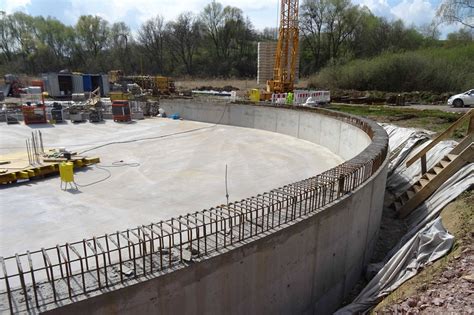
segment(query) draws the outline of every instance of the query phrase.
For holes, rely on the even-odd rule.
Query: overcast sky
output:
[[[55,17],[64,23],[70,25],[74,25],[79,16],[89,14],[101,16],[110,22],[123,21],[136,31],[141,24],[148,19],[158,14],[162,15],[167,20],[171,20],[181,13],[187,11],[199,13],[210,0],[0,0],[0,9],[9,13],[17,11],[22,11],[34,16],[38,15]],[[354,4],[366,5],[375,15],[387,17],[389,19],[401,19],[408,25],[418,26],[430,23],[441,0],[352,0]],[[220,3],[241,8],[245,15],[249,17],[255,28],[260,29],[277,26],[277,8],[280,0],[219,0]],[[458,30],[460,26],[443,26],[441,30],[444,38],[447,33]]]

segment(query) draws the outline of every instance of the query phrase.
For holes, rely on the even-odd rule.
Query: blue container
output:
[[[91,92],[92,90],[92,80],[91,75],[85,75],[87,74],[83,75],[83,83],[84,91],[87,92]]]

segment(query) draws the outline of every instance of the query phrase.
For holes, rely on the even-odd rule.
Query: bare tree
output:
[[[444,0],[437,10],[437,17],[443,22],[450,24],[459,23],[474,30],[474,4],[473,0]]]
[[[164,64],[164,51],[165,29],[164,20],[162,16],[159,15],[145,22],[141,27],[138,32],[138,41],[144,48],[146,54],[151,64],[157,64],[157,72],[165,73]]]
[[[225,24],[224,11],[223,5],[215,1],[211,1],[203,10],[201,14],[201,22],[203,23],[206,33],[210,38],[214,46],[214,51],[217,58],[221,58],[221,49],[222,43],[221,34],[221,30]]]
[[[187,74],[191,75],[194,71],[193,61],[201,38],[200,29],[200,23],[190,11],[179,15],[175,22],[169,22],[167,25],[168,42],[175,53],[171,56],[176,56],[178,60],[184,64]]]

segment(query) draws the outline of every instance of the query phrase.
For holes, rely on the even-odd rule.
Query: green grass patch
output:
[[[309,86],[317,88],[338,89],[353,89],[361,91],[372,90],[391,92],[420,91],[428,91],[440,93],[445,92],[461,92],[473,88],[474,80],[474,44],[448,48],[431,48],[395,53],[385,53],[371,59],[356,59],[344,64],[336,64],[325,67],[317,74],[310,78]]]
[[[402,127],[419,128],[428,130],[439,133],[445,130],[453,123],[462,116],[462,113],[455,113],[438,110],[421,110],[409,108],[385,106],[363,105],[354,106],[354,105],[333,104],[328,107],[329,109],[343,112],[359,116],[368,118],[375,121],[385,123],[391,123]],[[451,137],[454,139],[459,139],[463,137],[467,128],[467,122],[465,122],[460,129],[455,130]]]

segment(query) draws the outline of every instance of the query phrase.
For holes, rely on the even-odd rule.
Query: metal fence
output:
[[[284,225],[321,210],[327,205],[339,199],[359,186],[377,171],[385,159],[387,152],[386,146],[374,151],[371,158],[357,157],[319,175],[287,185],[253,197],[163,221],[75,242],[21,254],[6,258],[0,258],[1,269],[0,286],[0,312],[15,312],[45,310],[50,303],[73,301],[92,292],[120,284],[126,284],[140,277],[157,276],[220,252],[236,245],[243,241],[277,229]],[[361,120],[347,117],[348,123],[357,124],[372,137],[373,130]]]

